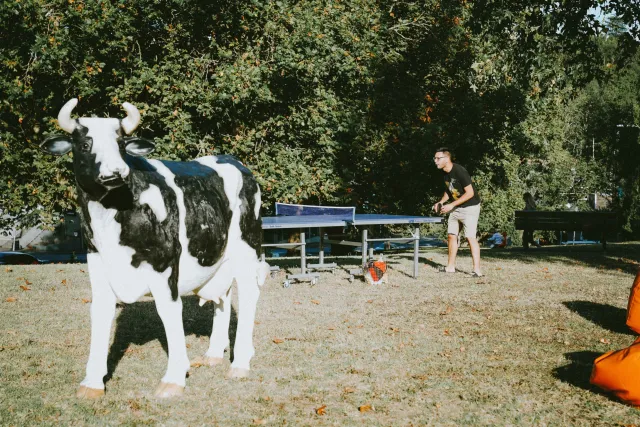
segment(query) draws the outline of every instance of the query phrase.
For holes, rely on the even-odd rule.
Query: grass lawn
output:
[[[0,270],[0,424],[21,426],[35,424],[90,425],[97,424],[242,425],[619,425],[640,424],[640,411],[625,405],[588,385],[592,361],[603,352],[628,346],[635,338],[625,325],[627,297],[640,259],[640,244],[610,244],[605,254],[600,247],[482,250],[484,277],[477,280],[461,272],[454,274],[437,273],[436,267],[446,262],[446,248],[421,252],[420,278],[410,278],[412,253],[401,253],[389,257],[389,283],[372,287],[363,281],[347,282],[348,270],[357,264],[358,258],[339,258],[340,268],[333,274],[323,272],[317,286],[297,282],[283,289],[284,271],[265,283],[258,306],[254,339],[256,350],[249,379],[225,380],[228,363],[222,368],[191,368],[183,398],[167,402],[154,399],[153,392],[166,368],[166,344],[163,328],[150,298],[128,306],[118,306],[109,359],[109,378],[105,397],[97,401],[79,401],[74,394],[83,377],[89,349],[91,293],[86,265],[14,266]],[[184,297],[184,320],[190,358],[206,351],[214,312],[211,303],[199,308],[196,297]],[[469,251],[462,249],[458,265],[462,271],[471,271]],[[272,260],[283,265],[296,266],[295,260]]]

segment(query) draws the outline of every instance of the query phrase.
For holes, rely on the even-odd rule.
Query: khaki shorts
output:
[[[480,204],[467,207],[457,207],[451,212],[448,219],[448,234],[459,236],[460,223],[464,226],[464,236],[467,238],[476,238],[477,227],[480,211]]]

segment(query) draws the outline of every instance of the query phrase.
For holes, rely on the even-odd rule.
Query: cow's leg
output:
[[[107,372],[107,361],[110,332],[115,315],[116,297],[106,278],[106,272],[98,254],[89,254],[88,259],[89,272],[92,291],[91,316],[91,339],[89,359],[86,368],[86,375],[79,388],[76,395],[79,398],[93,399],[104,395],[104,384],[103,379]]]
[[[256,275],[257,269],[248,268],[240,275],[236,276],[238,291],[238,321],[234,351],[234,360],[228,375],[229,378],[238,378],[247,376],[250,368],[250,361],[254,354],[253,337],[253,331],[255,319],[256,307],[260,292]]]
[[[171,292],[167,283],[163,281],[159,281],[151,286],[151,291],[154,298],[157,310],[165,329],[168,347],[168,365],[167,370],[158,387],[155,392],[155,396],[165,398],[183,395],[185,384],[185,380],[186,374],[189,368],[189,362],[186,349],[185,337],[182,316],[182,302],[180,296],[174,301],[171,296]]]
[[[218,303],[214,302],[215,312],[213,323],[212,333],[210,339],[209,347],[204,356],[198,357],[192,361],[191,366],[206,365],[211,366],[215,366],[223,363],[224,351],[229,345],[229,328],[231,313],[231,304],[232,288],[230,287],[227,293],[221,297]]]

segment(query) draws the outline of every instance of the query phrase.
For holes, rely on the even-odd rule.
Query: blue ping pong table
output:
[[[379,242],[413,242],[414,248],[414,266],[413,277],[417,278],[419,265],[418,258],[420,234],[418,225],[425,223],[443,223],[443,217],[430,217],[399,215],[371,214],[355,214],[355,207],[332,207],[276,203],[276,216],[262,218],[262,230],[319,228],[320,240],[319,263],[306,265],[306,248],[305,233],[300,231],[300,242],[288,243],[262,244],[263,247],[301,247],[301,273],[287,276],[285,287],[290,286],[290,280],[310,280],[313,285],[317,282],[319,274],[310,270],[333,269],[337,267],[336,263],[325,264],[323,246],[325,242],[323,228],[330,228],[361,227],[361,242],[327,240],[328,243],[362,247],[362,266],[366,264],[368,259],[373,258],[373,248],[368,248],[368,243]],[[415,225],[413,234],[409,237],[385,238],[368,238],[368,231],[367,226],[376,225],[400,225],[411,224]],[[350,270],[352,280],[354,275],[362,275],[362,269]]]

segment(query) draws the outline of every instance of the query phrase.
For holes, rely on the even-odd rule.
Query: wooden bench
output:
[[[617,231],[618,227],[618,221],[617,214],[613,212],[586,212],[564,211],[515,211],[515,225],[517,230],[525,230],[525,237],[528,232],[539,230],[572,231],[588,231],[601,233],[601,241],[604,249],[606,250],[606,236],[608,232]],[[528,249],[529,243],[527,239],[523,238],[523,248]]]

